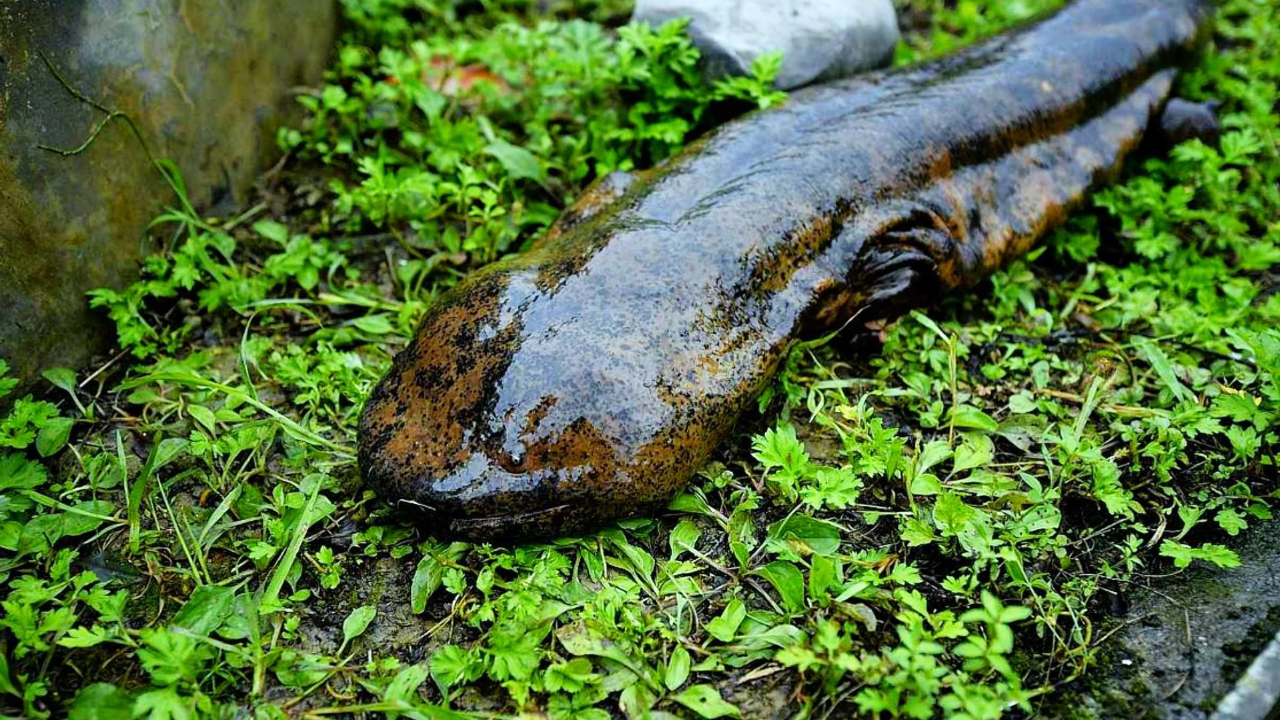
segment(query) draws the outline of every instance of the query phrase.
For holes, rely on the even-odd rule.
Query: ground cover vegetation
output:
[[[1029,713],[1090,669],[1105,646],[1108,601],[1146,578],[1202,563],[1232,567],[1231,537],[1270,517],[1275,500],[1280,354],[1280,156],[1277,152],[1280,8],[1267,0],[1225,0],[1212,53],[1180,82],[1185,97],[1220,100],[1225,132],[1216,148],[1195,140],[1131,165],[1125,177],[1033,252],[974,291],[892,324],[872,353],[843,338],[798,347],[740,434],[662,516],[624,521],[588,536],[510,548],[447,542],[401,524],[360,484],[352,450],[359,404],[434,298],[462,275],[535,239],[592,179],[616,169],[650,166],[724,118],[785,100],[769,86],[778,58],[758,62],[755,77],[708,84],[681,26],[627,27],[625,4],[608,0],[343,0],[348,29],[324,86],[302,97],[307,120],[279,135],[289,161],[264,181],[261,201],[236,218],[203,218],[186,199],[179,168],[162,166],[175,191],[173,205],[152,227],[159,248],[133,287],[95,292],[91,301],[117,325],[120,352],[97,369],[49,372],[35,394],[8,398],[0,435],[0,710],[19,717],[128,718],[525,715],[570,719],[755,716],[973,718]],[[909,0],[900,63],[945,52],[1057,3]]]

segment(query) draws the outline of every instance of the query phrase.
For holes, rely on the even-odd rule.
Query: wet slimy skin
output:
[[[1208,0],[1082,0],[1040,23],[927,65],[801,90],[780,107],[727,124],[654,171],[608,178],[535,247],[475,272],[439,301],[368,401],[358,430],[362,474],[377,491],[438,535],[485,540],[520,539],[580,531],[606,520],[658,508],[682,488],[771,378],[791,343],[846,323],[889,317],[976,282],[1028,249],[1045,231],[1061,223],[1090,189],[1109,179],[1158,118],[1180,65],[1192,57],[1210,22]]]

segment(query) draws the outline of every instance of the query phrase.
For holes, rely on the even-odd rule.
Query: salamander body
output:
[[[932,63],[805,89],[781,106],[728,123],[651,172],[605,179],[531,250],[477,270],[439,300],[366,403],[359,429],[359,460],[364,476],[382,495],[439,534],[487,540],[538,537],[570,532],[663,505],[683,487],[772,377],[791,344],[856,319],[877,320],[934,301],[943,293],[973,284],[1030,248],[1035,240],[1063,221],[1089,190],[1110,179],[1158,118],[1179,70],[1206,36],[1211,10],[1208,0],[1080,0],[1053,17]]]

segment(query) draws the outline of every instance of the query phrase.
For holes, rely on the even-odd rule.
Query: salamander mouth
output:
[[[521,513],[473,517],[460,517],[447,520],[449,536],[471,540],[491,542],[496,541],[501,542],[516,539],[551,538],[578,528],[572,504],[561,504],[549,508]]]

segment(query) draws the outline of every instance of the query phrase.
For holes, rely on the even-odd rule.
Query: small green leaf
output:
[[[827,557],[815,554],[811,561],[809,580],[809,596],[814,599],[823,597],[827,594],[827,590],[838,582],[836,562]]]
[[[130,695],[112,683],[100,682],[83,687],[76,695],[68,712],[68,720],[129,720],[132,716],[134,701]]]
[[[431,675],[441,689],[445,691],[463,681],[476,679],[484,668],[482,662],[475,657],[474,653],[469,652],[456,645],[447,645],[435,652],[430,661]]]
[[[924,445],[917,453],[914,464],[914,471],[917,475],[925,473],[932,468],[943,462],[952,455],[952,449],[945,441],[935,440]]]
[[[1198,547],[1189,546],[1175,540],[1165,540],[1160,546],[1160,554],[1173,560],[1175,567],[1182,568],[1188,567],[1193,560],[1201,560],[1226,569],[1240,566],[1240,559],[1235,552],[1221,545],[1210,543],[1206,543]]]
[[[673,692],[685,683],[690,673],[691,663],[691,657],[688,651],[682,646],[677,646],[668,661],[664,677],[664,683],[668,690]]]
[[[753,439],[753,455],[765,468],[771,470],[777,468],[792,474],[800,474],[809,463],[809,456],[803,443],[799,441],[794,426],[786,423],[776,428],[767,430],[764,434]]]
[[[992,417],[980,409],[967,405],[960,405],[955,408],[951,414],[951,420],[954,427],[962,429],[970,429],[985,432],[996,432],[1000,426]]]
[[[913,516],[904,520],[899,528],[900,537],[910,546],[914,547],[927,545],[935,541],[937,536],[932,525],[926,520]]]
[[[530,179],[540,183],[546,180],[546,172],[535,155],[526,149],[500,139],[492,142],[485,149],[485,153],[497,159],[512,179]]]
[[[17,453],[7,453],[0,456],[0,491],[14,489],[30,489],[38,487],[46,482],[47,477],[45,469],[40,463],[28,459]]]
[[[96,625],[92,627],[77,626],[70,629],[57,643],[60,647],[75,648],[84,648],[93,647],[111,639],[111,633],[100,626]]]
[[[759,569],[756,573],[770,582],[779,594],[783,602],[783,607],[790,612],[801,612],[804,608],[804,576],[792,563],[778,559]]]
[[[1261,438],[1254,427],[1246,427],[1232,426],[1226,430],[1226,435],[1232,447],[1236,457],[1243,462],[1248,463],[1254,462],[1262,444]]]
[[[352,325],[365,332],[376,335],[385,335],[394,333],[396,330],[395,326],[390,316],[386,314],[378,314],[361,316],[352,321]]]
[[[998,618],[1000,623],[1010,624],[1028,619],[1033,614],[1031,609],[1024,606],[1006,606],[1000,612]]]
[[[355,608],[343,622],[343,646],[347,645],[354,639],[363,634],[377,615],[377,607],[369,605]]]
[[[981,467],[990,463],[994,458],[994,445],[990,437],[980,434],[967,434],[964,440],[955,451],[953,472],[958,473],[968,470]]]
[[[15,687],[11,678],[8,664],[7,653],[0,651],[0,693],[4,693],[12,696],[21,697],[22,693]],[[5,367],[0,364],[0,371],[4,371]],[[0,375],[4,374],[0,372]]]
[[[300,688],[312,685],[322,681],[330,672],[330,662],[328,658],[311,653],[300,652],[292,649],[285,649],[273,668],[277,677],[283,685],[293,688]]]
[[[153,473],[166,465],[181,454],[187,448],[189,441],[185,438],[177,437],[161,438],[155,448],[155,459],[150,464],[149,471]]]
[[[383,693],[383,701],[413,701],[417,691],[429,674],[429,668],[426,663],[406,666],[399,671]]]
[[[840,542],[840,528],[832,523],[805,515],[794,515],[769,527],[769,537],[772,541],[785,543],[790,549],[803,556],[814,555],[832,555],[838,551]]]
[[[96,500],[92,501],[82,501],[71,506],[71,511],[62,514],[62,523],[61,536],[66,537],[72,537],[86,534],[95,530],[104,522],[104,518],[109,517],[115,508],[111,502],[104,500]]]
[[[713,719],[727,716],[738,717],[740,712],[737,707],[723,700],[718,691],[712,686],[705,684],[699,684],[690,687],[673,697],[674,700],[704,718]]]
[[[1138,338],[1133,342],[1141,351],[1162,381],[1178,401],[1184,401],[1191,398],[1191,394],[1178,378],[1171,361],[1166,353],[1150,339],[1144,338]]]
[[[287,244],[289,237],[289,230],[287,226],[279,222],[268,220],[263,220],[253,224],[253,229],[262,236],[283,245]]]
[[[217,629],[217,633],[220,637],[231,640],[240,640],[255,637],[261,620],[257,607],[253,598],[249,593],[242,592],[234,597],[231,612]]]
[[[50,457],[62,449],[68,441],[74,422],[71,418],[63,417],[57,417],[46,422],[40,429],[37,435],[36,444],[37,450],[42,457]]]
[[[134,702],[131,717],[141,718],[145,717],[149,720],[187,720],[192,717],[189,699],[182,696],[176,687],[171,686],[152,690],[140,694]]]
[[[1221,528],[1231,536],[1235,536],[1248,527],[1248,523],[1242,515],[1234,509],[1228,508],[1224,508],[1216,513],[1215,520]]]
[[[411,609],[413,613],[418,614],[424,612],[431,597],[441,584],[444,567],[435,557],[426,553],[420,560],[415,571],[411,584]]]
[[[211,433],[216,433],[216,417],[213,411],[201,405],[188,405],[187,410],[191,417],[207,431]]]
[[[1030,391],[1023,390],[1013,394],[1009,397],[1008,406],[1012,413],[1021,414],[1033,413],[1038,409],[1038,405]]]
[[[181,609],[176,613],[172,621],[172,625],[188,630],[198,636],[208,636],[220,627],[231,613],[234,605],[235,593],[231,587],[204,585],[195,589]]]
[[[41,372],[42,376],[53,385],[69,393],[74,393],[76,385],[76,374],[73,370],[66,368],[52,368]]]
[[[705,498],[701,495],[696,487],[690,491],[682,493],[674,498],[668,505],[669,511],[707,516],[714,515]]]
[[[939,494],[942,490],[941,480],[932,473],[922,473],[912,478],[910,483],[909,490],[912,495],[925,496],[931,496]]]
[[[671,531],[668,541],[670,548],[670,560],[677,560],[683,553],[694,549],[698,540],[701,536],[701,532],[695,523],[688,519],[684,519]]]
[[[944,344],[950,345],[954,339],[949,334],[945,332],[930,318],[917,310],[913,310],[911,313],[912,318],[916,320],[921,324],[934,333]]]
[[[964,503],[959,494],[948,492],[940,495],[934,507],[934,520],[937,528],[945,532],[957,533],[969,522],[977,516],[979,511]]]
[[[721,642],[729,642],[733,640],[740,625],[746,616],[745,604],[739,598],[734,598],[727,605],[721,614],[706,624],[706,631]]]
[[[640,578],[647,579],[652,577],[655,565],[653,557],[646,551],[628,542],[625,537],[619,533],[616,537],[612,538],[613,544],[625,558],[627,562]]]

